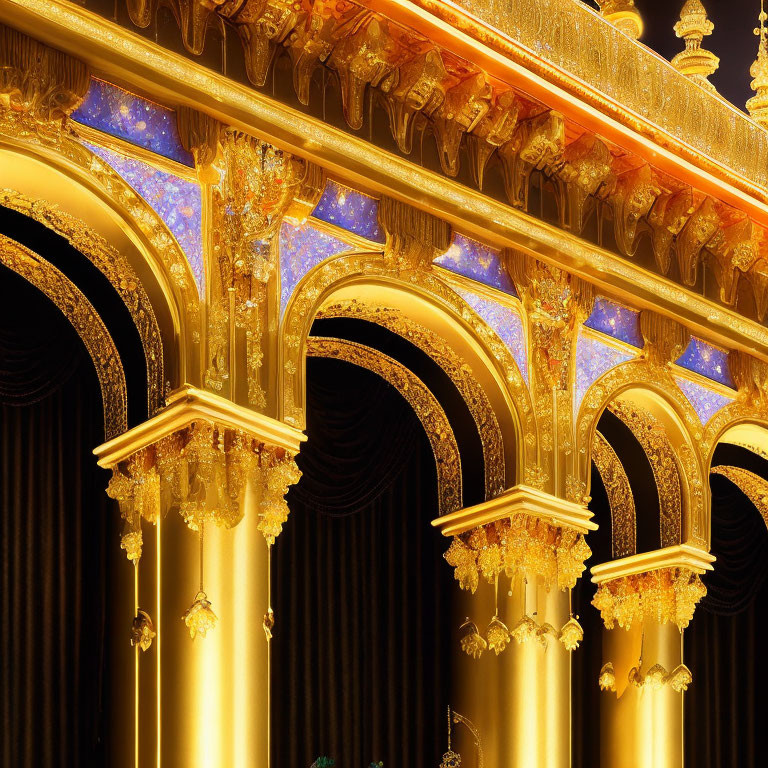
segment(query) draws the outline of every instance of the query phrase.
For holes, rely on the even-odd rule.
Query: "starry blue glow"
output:
[[[733,402],[733,398],[728,397],[698,383],[677,376],[676,380],[678,385],[694,408],[702,424],[705,425],[713,415],[724,407]]]
[[[688,346],[676,363],[678,365],[731,388],[736,388],[728,366],[728,353],[695,337],[690,341]]]
[[[191,167],[195,164],[192,155],[182,147],[178,133],[175,112],[145,99],[107,82],[93,78],[83,103],[72,115],[72,120],[101,131]]]
[[[515,309],[505,304],[498,303],[475,293],[452,285],[453,288],[482,319],[494,330],[510,351],[527,385],[528,383],[528,360],[522,318]]]
[[[591,334],[581,332],[577,341],[576,362],[576,386],[574,396],[574,418],[577,417],[583,399],[592,384],[604,374],[616,366],[633,359],[633,355],[599,339]]]
[[[613,337],[638,348],[643,348],[644,342],[639,326],[639,313],[603,297],[598,297],[595,301],[593,310],[585,325],[590,328]]]
[[[335,181],[329,180],[326,185],[320,200],[312,213],[313,217],[340,227],[374,242],[382,243],[386,240],[378,224],[378,200],[356,191]]]
[[[140,161],[98,146],[87,144],[90,149],[113,168],[157,213],[177,240],[191,267],[201,296],[204,296],[205,276],[202,241],[202,204],[200,186],[195,182],[189,181]]]
[[[501,260],[501,253],[497,250],[455,232],[450,248],[443,254],[435,259],[434,263],[454,272],[492,287],[514,296],[518,296],[515,287]]]
[[[281,225],[279,245],[280,253],[281,296],[281,318],[294,291],[301,278],[321,262],[339,253],[352,250],[352,246],[343,241],[317,229],[308,223],[298,226],[285,222]]]

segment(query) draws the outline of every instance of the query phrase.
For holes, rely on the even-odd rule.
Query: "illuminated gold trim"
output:
[[[681,544],[634,555],[591,567],[592,583],[599,584],[615,579],[626,577],[664,568],[685,568],[699,574],[713,570],[712,564],[717,558],[702,548],[688,544]]]
[[[446,514],[460,507],[462,502],[462,481],[460,453],[450,422],[438,400],[421,380],[399,362],[375,349],[356,343],[340,339],[320,337],[309,337],[306,346],[308,356],[338,359],[366,369],[378,375],[395,388],[410,405],[419,419],[430,442],[435,459],[438,481],[439,508],[441,514]]]
[[[99,380],[103,402],[105,434],[108,438],[127,430],[127,390],[124,370],[115,344],[102,320],[86,297],[66,276],[39,255],[4,235],[0,234],[0,262],[26,280],[50,299],[68,320],[82,340],[93,362]]]
[[[737,486],[747,497],[761,515],[767,527],[768,525],[768,481],[759,475],[744,468],[736,466],[725,466],[721,465],[711,469],[711,473],[721,475]]]
[[[568,527],[582,533],[597,529],[598,525],[591,521],[593,514],[587,507],[568,501],[525,485],[517,485],[495,498],[474,506],[465,508],[433,520],[431,524],[446,536],[454,536],[483,525],[521,513],[541,519],[555,526]]]
[[[167,406],[153,418],[94,449],[93,453],[97,456],[99,467],[110,468],[125,460],[131,455],[199,419],[207,420],[228,428],[244,431],[264,443],[284,449],[296,454],[306,437],[302,432],[276,420],[189,385],[185,385],[172,393],[166,398]]]

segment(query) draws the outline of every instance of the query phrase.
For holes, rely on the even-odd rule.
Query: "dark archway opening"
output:
[[[91,360],[72,326],[49,300],[15,273],[0,268],[0,592],[3,602],[3,631],[0,635],[0,706],[4,737],[0,741],[0,765],[4,768],[51,766],[70,768],[106,766],[110,748],[108,722],[110,652],[106,642],[111,558],[117,539],[116,524],[105,492],[107,474],[98,468],[91,450],[103,440],[103,411],[99,385]]]
[[[434,456],[418,419],[397,391],[371,373],[338,360],[308,359],[308,441],[297,458],[304,477],[289,493],[291,515],[276,546],[274,568],[276,625],[272,649],[273,733],[273,765],[308,766],[320,756],[332,757],[339,768],[352,768],[377,762],[405,768],[438,764],[445,749],[445,707],[449,702],[452,572],[442,558],[447,542],[429,524],[437,514],[437,484]]]
[[[713,474],[710,479],[712,495],[711,550],[715,557],[714,570],[702,577],[708,592],[697,608],[692,623],[685,633],[685,659],[693,674],[693,685],[685,698],[686,714],[686,765],[690,768],[717,768],[728,765],[751,768],[765,765],[765,756],[768,752],[768,730],[764,725],[768,716],[765,689],[768,684],[768,658],[765,653],[765,639],[768,635],[768,532],[763,518],[739,488],[721,475]],[[712,465],[740,466],[768,480],[768,462],[753,452],[735,445],[721,444],[716,448]]]

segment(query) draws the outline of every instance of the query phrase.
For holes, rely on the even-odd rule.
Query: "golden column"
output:
[[[598,527],[591,520],[592,514],[586,507],[526,486],[516,486],[493,500],[440,517],[432,523],[453,540],[445,556],[466,596],[457,602],[457,618],[461,625],[453,671],[452,707],[476,726],[476,746],[463,740],[459,729],[454,737],[465,756],[480,748],[486,766],[525,768],[567,768],[570,764],[571,653],[584,636],[577,619],[570,611],[570,591],[585,568],[584,562],[590,553],[583,534]]]
[[[603,662],[598,684],[604,692],[601,708],[601,765],[605,768],[637,768],[642,765],[657,768],[682,768],[684,764],[684,722],[683,695],[692,681],[692,676],[683,659],[683,630],[692,619],[696,604],[707,592],[699,576],[712,568],[713,556],[698,547],[682,544],[619,559],[592,568],[593,581],[599,586],[593,603],[600,611],[605,624],[603,640]]]
[[[125,693],[126,711],[113,713],[133,735],[133,750],[125,755],[123,765],[196,768],[269,766],[269,677],[271,629],[275,620],[270,606],[270,550],[289,512],[283,494],[301,476],[293,459],[304,436],[298,430],[206,392],[187,386],[167,397],[167,407],[156,416],[95,450],[100,466],[113,470],[108,493],[119,502],[124,528],[121,545],[134,569],[133,625],[126,610],[126,640],[135,646],[134,691]]]

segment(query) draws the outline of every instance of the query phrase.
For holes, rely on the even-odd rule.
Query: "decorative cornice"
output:
[[[581,533],[586,533],[591,530],[597,530],[598,525],[592,522],[593,513],[583,505],[577,504],[525,485],[517,485],[499,496],[474,506],[465,508],[433,520],[431,524],[446,536],[455,536],[480,526],[518,514],[525,514],[548,522],[555,526],[570,528]]]
[[[599,584],[613,580],[664,568],[684,568],[700,574],[713,570],[712,564],[716,558],[705,550],[701,548],[687,544],[680,544],[630,556],[591,567],[592,583]]]
[[[166,397],[167,406],[154,417],[96,448],[93,452],[98,458],[98,465],[105,468],[114,467],[135,453],[153,444],[162,438],[199,420],[211,422],[227,428],[243,431],[262,442],[294,453],[298,453],[301,443],[307,439],[303,432],[281,422],[235,404],[218,396],[186,384]]]

